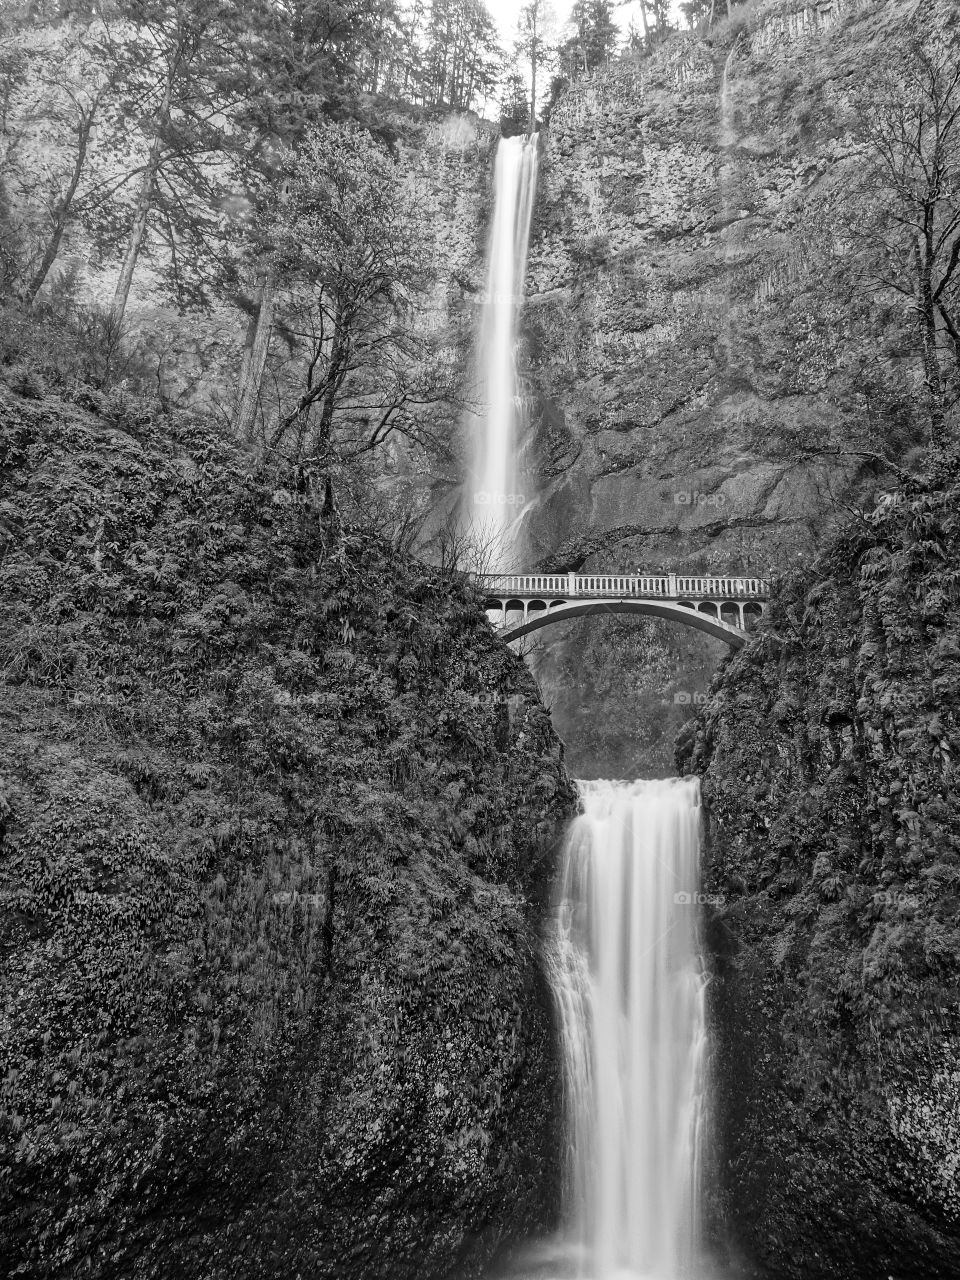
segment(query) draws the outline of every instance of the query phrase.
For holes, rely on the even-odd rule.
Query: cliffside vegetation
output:
[[[960,1267],[960,1200],[957,1176],[960,1103],[960,825],[956,770],[960,731],[960,456],[954,447],[922,477],[906,478],[871,510],[851,519],[832,537],[810,572],[786,576],[754,640],[726,664],[678,752],[680,767],[701,773],[709,821],[704,888],[721,903],[708,922],[714,979],[710,989],[716,1064],[718,1221],[747,1256],[754,1274],[784,1277],[953,1277]]]
[[[547,716],[522,663],[495,640],[475,600],[455,575],[414,564],[375,536],[324,519],[299,475],[266,468],[200,421],[90,390],[69,401],[0,394],[0,932],[3,960],[0,982],[0,1236],[6,1265],[22,1276],[245,1276],[418,1277],[465,1274],[510,1234],[543,1226],[555,1201],[558,1148],[552,1015],[535,953],[540,899],[552,865],[554,839],[574,799]]]

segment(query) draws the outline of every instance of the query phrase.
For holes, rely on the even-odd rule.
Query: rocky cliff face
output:
[[[476,601],[460,585],[393,555],[368,533],[325,533],[311,499],[193,419],[170,420],[124,398],[80,393],[87,406],[0,394],[0,938],[0,1011],[0,1235],[4,1262],[22,1276],[248,1277],[301,1275],[394,1280],[469,1274],[506,1237],[547,1227],[558,1183],[556,1054],[550,1000],[536,957],[541,908],[557,835],[575,800],[549,720],[524,665],[493,638]]]
[[[620,63],[573,88],[557,103],[546,130],[524,323],[532,425],[528,492],[541,494],[530,524],[531,559],[550,566],[781,570],[805,562],[838,508],[876,482],[873,463],[851,451],[877,449],[879,439],[896,457],[923,435],[912,406],[918,371],[903,357],[905,316],[863,290],[862,257],[848,203],[860,169],[847,90],[878,64],[912,5],[868,0],[764,0],[716,30],[711,42],[678,36],[648,60]],[[557,727],[569,734],[573,711],[562,671],[582,666],[598,623],[584,621],[537,665],[542,686],[560,710]],[[649,624],[649,645],[676,649],[673,676],[635,704],[637,715],[659,717],[658,701],[669,700],[688,656],[662,625]],[[586,767],[616,767],[618,749],[599,746]],[[625,683],[648,679],[624,651]],[[699,640],[692,651],[705,671],[717,657]]]
[[[960,1003],[960,856],[956,764],[960,741],[960,459],[955,454],[924,479],[907,481],[866,518],[851,521],[832,538],[811,572],[786,578],[757,635],[720,674],[678,753],[680,769],[700,772],[708,823],[704,862],[714,1074],[717,1199],[712,1214],[715,1232],[744,1261],[745,1274],[800,1280],[946,1279],[960,1275]]]

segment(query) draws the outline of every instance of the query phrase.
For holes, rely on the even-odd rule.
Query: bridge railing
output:
[[[477,574],[473,579],[492,597],[539,597],[560,599],[609,597],[613,598],[656,597],[675,599],[691,596],[702,598],[766,598],[770,591],[770,580],[764,577],[660,574],[648,575],[592,574],[568,574]]]

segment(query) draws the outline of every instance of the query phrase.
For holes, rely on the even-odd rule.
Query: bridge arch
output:
[[[737,626],[696,608],[691,601],[687,603],[658,600],[612,599],[564,603],[548,608],[541,602],[542,607],[532,613],[526,610],[524,622],[517,625],[508,625],[501,634],[505,641],[512,641],[556,623],[594,614],[630,613],[663,618],[700,631],[724,642],[733,648],[741,648],[747,636]],[[487,607],[501,611],[503,604],[501,599],[487,601]],[[511,601],[511,605],[520,603]]]
[[[748,575],[678,575],[674,573],[569,573],[557,574],[478,574],[473,576],[482,593],[485,609],[499,614],[499,634],[509,642],[559,621],[599,613],[636,613],[668,619],[713,636],[736,648],[743,644],[754,621],[762,615],[770,594],[770,579]]]

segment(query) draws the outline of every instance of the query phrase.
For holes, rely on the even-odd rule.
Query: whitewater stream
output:
[[[561,883],[547,955],[562,1034],[566,1149],[564,1224],[558,1237],[526,1252],[508,1274],[513,1278],[582,1277],[586,1280],[686,1280],[706,1276],[698,1233],[698,1186],[703,1124],[705,1033],[705,984],[698,947],[699,788],[695,778],[652,781],[580,783],[585,812],[572,823],[561,873]]]

